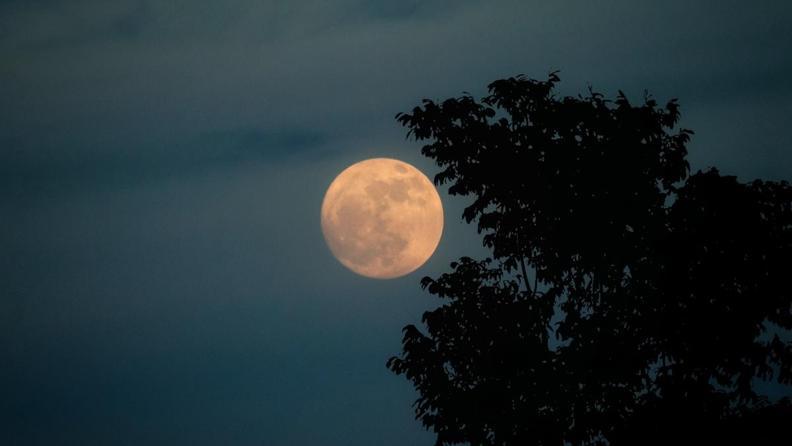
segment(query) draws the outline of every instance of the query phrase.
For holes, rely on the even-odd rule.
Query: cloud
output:
[[[5,148],[0,154],[0,197],[23,199],[41,195],[77,191],[100,184],[104,187],[128,186],[145,180],[166,179],[175,175],[194,174],[247,163],[259,163],[278,164],[305,161],[305,157],[321,158],[327,155],[329,149],[326,145],[327,137],[316,130],[308,128],[282,128],[270,129],[248,128],[231,128],[222,130],[207,131],[187,139],[140,146],[138,142],[116,142],[111,151],[96,147],[92,150],[79,145],[79,141],[54,141],[50,139],[33,140],[23,137],[7,138],[0,143]]]
[[[203,135],[202,139],[207,147],[215,151],[219,147],[223,148],[223,152],[216,154],[220,157],[227,156],[245,156],[245,154],[256,154],[271,160],[277,160],[290,157],[300,152],[311,151],[321,147],[326,141],[327,137],[316,130],[311,128],[281,128],[268,130],[253,128],[233,128],[235,129],[217,130],[208,132]]]
[[[5,87],[0,109],[0,158],[3,162],[5,188],[23,192],[48,184],[106,184],[116,176],[134,181],[194,171],[195,166],[223,168],[248,161],[281,162],[296,159],[284,154],[336,153],[355,144],[391,148],[407,145],[392,115],[416,105],[422,97],[443,98],[467,91],[483,95],[485,85],[496,78],[522,73],[536,78],[561,68],[563,94],[578,94],[589,85],[610,95],[621,89],[637,100],[646,88],[662,101],[678,96],[682,105],[683,125],[697,131],[690,148],[694,166],[721,165],[725,172],[751,176],[783,177],[792,167],[785,136],[792,97],[792,61],[782,56],[792,51],[792,30],[787,26],[792,7],[784,2],[749,5],[727,2],[716,8],[679,1],[648,5],[620,1],[592,4],[584,2],[504,1],[489,6],[475,2],[379,2],[362,0],[290,2],[259,2],[240,0],[218,3],[83,0],[74,2],[3,2],[0,17],[0,83]]]

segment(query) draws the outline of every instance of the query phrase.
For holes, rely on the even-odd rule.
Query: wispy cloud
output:
[[[289,151],[307,150],[311,144],[358,136],[375,140],[384,127],[394,127],[393,115],[414,105],[421,97],[443,97],[467,91],[478,93],[494,78],[522,73],[538,77],[561,68],[564,91],[575,95],[589,84],[612,94],[618,88],[639,96],[646,87],[661,100],[677,96],[693,121],[682,123],[699,130],[693,144],[711,164],[740,152],[730,122],[698,119],[703,116],[726,118],[734,107],[775,116],[788,112],[788,101],[767,99],[792,97],[792,61],[782,55],[792,51],[792,33],[785,18],[792,17],[792,6],[782,3],[747,6],[731,2],[716,8],[676,1],[651,6],[622,1],[593,4],[585,2],[382,2],[362,0],[287,2],[197,2],[182,0],[170,2],[85,0],[72,2],[4,2],[0,8],[0,83],[4,87],[0,113],[0,140],[8,142],[1,150],[24,151],[24,160],[54,163],[56,147],[69,152],[64,159],[86,158],[84,165],[101,165],[101,159],[138,159],[141,153],[163,151],[162,160],[176,159],[167,153],[177,147],[191,155],[195,142],[214,134],[215,150],[228,150],[232,159],[240,142],[257,134],[268,148],[259,152],[264,157],[280,158],[278,134],[306,132]],[[768,142],[768,154],[781,152],[775,135],[786,131],[782,120],[771,126],[742,126],[740,134]],[[758,170],[791,165],[786,158],[755,166]]]

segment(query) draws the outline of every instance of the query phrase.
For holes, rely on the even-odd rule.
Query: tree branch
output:
[[[532,289],[528,281],[527,272],[524,259],[524,256],[520,255],[520,262],[522,271],[523,281],[526,287],[527,292],[533,296],[535,295],[535,291],[533,290]]]

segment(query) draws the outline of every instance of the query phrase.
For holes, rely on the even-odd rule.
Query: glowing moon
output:
[[[443,211],[440,198],[435,188],[428,178],[412,165],[394,159],[374,158],[353,164],[338,175],[327,189],[321,208],[321,223],[323,234],[332,253],[343,265],[355,272],[364,276],[383,279],[400,277],[414,271],[426,262],[438,245],[443,230]]]

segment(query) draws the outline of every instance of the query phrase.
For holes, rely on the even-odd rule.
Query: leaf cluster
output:
[[[439,102],[429,101],[396,118],[415,139],[426,142],[421,151],[440,166],[434,183],[449,185],[449,193],[471,198],[462,218],[476,225],[493,258],[479,261],[464,257],[438,279],[424,278],[421,285],[446,303],[423,316],[424,332],[414,326],[405,327],[402,356],[391,358],[387,367],[412,381],[419,393],[415,415],[437,434],[437,444],[512,445],[676,443],[699,432],[719,432],[729,439],[768,423],[773,414],[790,413],[785,401],[773,404],[753,390],[756,378],[792,384],[792,344],[783,337],[792,327],[792,300],[787,282],[792,244],[792,189],[787,183],[755,181],[745,184],[714,169],[689,175],[686,145],[693,132],[677,128],[679,105],[673,100],[661,106],[650,95],[633,105],[621,91],[613,101],[590,90],[586,96],[560,97],[554,93],[559,77],[553,72],[545,82],[519,77],[492,82],[488,95],[479,101],[468,95]]]

